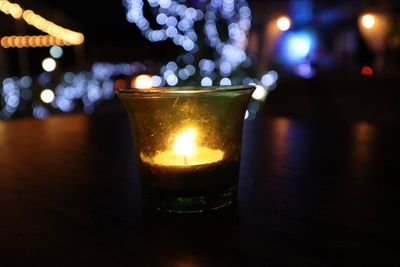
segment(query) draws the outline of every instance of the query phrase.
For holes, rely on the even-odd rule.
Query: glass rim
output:
[[[214,93],[237,92],[251,92],[256,89],[256,85],[240,85],[236,86],[211,86],[207,87],[197,86],[184,86],[162,87],[156,87],[145,89],[132,88],[128,89],[118,89],[115,91],[119,94],[138,95],[148,95],[181,94],[203,94]]]

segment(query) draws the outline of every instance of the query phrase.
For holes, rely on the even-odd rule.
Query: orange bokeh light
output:
[[[123,89],[127,89],[127,82],[123,79],[117,79],[116,81],[115,79],[114,85],[115,89],[119,90]]]
[[[143,89],[147,89],[152,87],[153,86],[152,82],[152,78],[150,75],[144,74],[143,74],[136,76],[132,81],[132,88]]]

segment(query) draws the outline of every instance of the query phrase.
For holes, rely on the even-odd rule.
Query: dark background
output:
[[[126,10],[122,1],[107,1],[85,2],[76,0],[66,1],[56,1],[48,0],[34,1],[20,0],[15,2],[25,9],[32,9],[37,13],[67,28],[81,32],[85,35],[84,50],[87,69],[93,62],[98,61],[120,62],[141,61],[165,61],[174,59],[182,51],[169,40],[153,43],[144,38],[136,26],[126,20]],[[312,27],[319,35],[320,40],[325,49],[331,49],[338,32],[350,25],[357,25],[357,15],[366,10],[385,10],[390,13],[395,14],[397,19],[400,11],[400,4],[393,0],[386,1],[380,0],[353,0],[349,1],[335,0],[328,1],[312,1],[314,20],[306,27]],[[277,14],[288,14],[296,12],[289,8],[296,1],[274,1],[248,0],[252,13],[252,30],[261,34],[266,21]],[[10,16],[1,13],[0,20],[1,25],[0,36],[16,34],[15,27],[15,20]],[[366,46],[363,40],[359,36],[358,45],[357,61],[361,64],[370,64],[372,60],[372,53]],[[63,63],[67,66],[73,68],[76,61],[74,57],[74,47],[64,50],[70,56],[64,58]],[[30,57],[34,61],[41,59],[43,54],[47,53],[47,48],[35,48]],[[28,25],[23,25],[24,34],[41,34],[43,33]],[[155,18],[145,0],[144,14],[150,20]],[[16,49],[8,49],[7,54],[9,61],[14,61]],[[399,52],[392,53],[388,58],[395,62],[399,60]],[[18,66],[10,66],[12,74],[18,74]],[[317,20],[322,17],[327,18],[328,23],[322,24]],[[192,4],[191,0],[186,2],[187,6]],[[30,67],[35,70],[35,64]]]
[[[85,36],[85,54],[88,64],[97,61],[109,61],[116,62],[136,60],[140,61],[151,60],[170,60],[178,55],[180,51],[171,41],[153,43],[145,39],[135,25],[126,21],[126,10],[121,1],[107,1],[85,2],[76,0],[66,1],[55,1],[49,0],[33,1],[21,0],[17,2],[25,9],[30,9],[70,29],[82,32]],[[378,10],[385,9],[398,15],[400,8],[400,4],[395,1],[370,0],[366,1],[356,0],[347,1],[337,0],[312,1],[314,15],[327,10],[332,10],[332,23],[314,28],[321,34],[322,40],[328,49],[332,43],[336,32],[351,24],[356,24],[356,14],[371,7]],[[296,1],[276,1],[248,0],[252,13],[252,30],[260,30],[266,19],[280,12],[287,13],[291,2]],[[1,14],[0,19],[1,25],[0,34],[5,35],[15,34],[12,17]],[[358,58],[361,63],[370,63],[372,54],[360,39]],[[150,19],[155,18],[145,0],[145,16]],[[24,29],[29,33],[40,34],[40,32],[27,25]],[[313,22],[310,26],[318,26]],[[189,6],[191,1],[186,1]]]

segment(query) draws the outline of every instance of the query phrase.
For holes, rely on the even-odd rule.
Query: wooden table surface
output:
[[[130,127],[125,113],[115,112],[91,117],[80,115],[55,116],[43,121],[28,119],[19,119],[0,123],[0,266],[175,266],[179,267],[222,266],[400,266],[400,155],[400,126],[360,122],[348,123],[328,121],[293,120],[284,118],[268,118],[260,114],[255,120],[245,122],[238,203],[222,210],[198,215],[177,215],[156,213],[141,206],[138,177],[130,136]]]

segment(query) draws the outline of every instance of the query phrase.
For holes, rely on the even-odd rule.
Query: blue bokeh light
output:
[[[309,32],[289,32],[283,37],[281,51],[281,55],[285,61],[289,64],[298,64],[303,62],[312,52],[315,48],[316,44],[316,40],[313,34]]]

